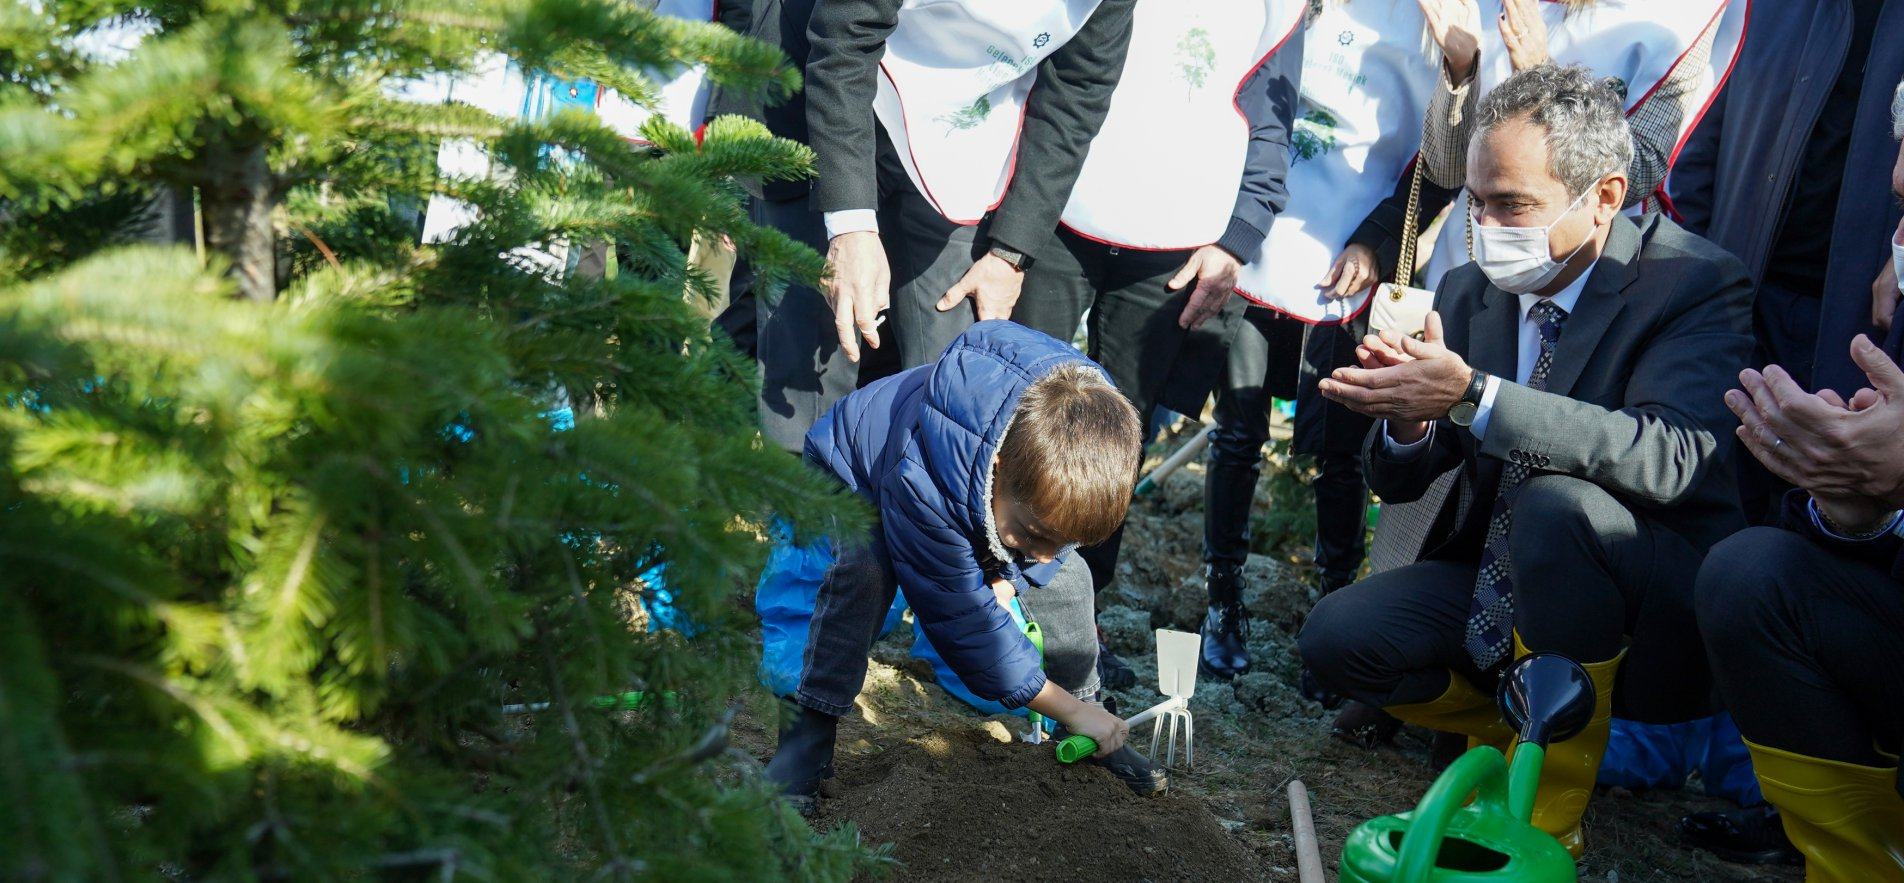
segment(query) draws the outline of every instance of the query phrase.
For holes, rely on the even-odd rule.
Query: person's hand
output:
[[[859,362],[859,343],[862,337],[871,348],[879,348],[878,315],[890,305],[890,271],[883,245],[877,232],[863,231],[840,234],[829,242],[828,257],[831,273],[826,282],[825,297],[835,316],[835,327],[840,345],[851,362]]]
[[[1012,582],[1000,579],[991,581],[991,587],[999,604],[1008,607],[1010,603],[1016,596],[1016,589]]]
[[[1894,263],[1887,258],[1880,273],[1872,285],[1872,309],[1871,316],[1873,324],[1882,330],[1889,332],[1900,296],[1899,282]]]
[[[1806,393],[1783,369],[1775,365],[1760,372],[1747,369],[1739,375],[1743,389],[1726,392],[1725,401],[1742,422],[1735,432],[1743,444],[1771,473],[1825,501],[1874,500],[1891,509],[1904,504],[1904,371],[1866,337],[1860,334],[1851,345],[1851,357],[1864,371],[1873,386],[1858,391],[1848,402],[1828,390],[1815,395]]]
[[[1406,362],[1377,368],[1361,367],[1341,367],[1319,383],[1319,391],[1326,397],[1367,416],[1390,421],[1390,429],[1399,441],[1407,442],[1403,424],[1420,424],[1420,431],[1426,433],[1426,423],[1444,417],[1452,406],[1463,398],[1474,373],[1462,358],[1445,346],[1442,322],[1437,311],[1428,313],[1423,341],[1405,337],[1396,339],[1400,352],[1412,358]]]
[[[1472,74],[1478,61],[1480,24],[1479,9],[1475,0],[1417,0],[1433,40],[1441,50],[1452,83],[1458,86],[1467,81]]]
[[[1179,318],[1180,327],[1187,330],[1195,330],[1211,317],[1219,313],[1234,291],[1241,263],[1227,251],[1214,245],[1206,245],[1196,250],[1172,279],[1166,284],[1170,291],[1180,290],[1194,280],[1195,285]]]
[[[1372,369],[1391,367],[1414,361],[1415,357],[1409,354],[1403,349],[1405,337],[1388,331],[1366,335],[1356,349],[1356,355],[1358,362],[1363,368]]]
[[[1517,73],[1552,61],[1549,52],[1546,26],[1540,14],[1539,0],[1505,0],[1504,9],[1499,21],[1499,30],[1508,51],[1511,67]]]
[[[1098,749],[1093,756],[1103,758],[1119,750],[1128,738],[1129,726],[1124,720],[1106,711],[1102,706],[1080,702],[1077,709],[1060,718],[1060,722],[1073,734],[1087,736],[1096,742]]]
[[[978,320],[1009,319],[1022,290],[1023,272],[1001,258],[988,253],[973,264],[962,277],[937,303],[936,308],[942,312],[951,310],[969,296],[974,301]]]
[[[1379,279],[1375,253],[1365,245],[1351,243],[1335,259],[1329,270],[1317,284],[1317,288],[1322,290],[1323,296],[1330,299],[1342,299],[1365,290],[1374,285]]]

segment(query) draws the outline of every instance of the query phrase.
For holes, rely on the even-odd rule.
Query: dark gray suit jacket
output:
[[[990,238],[1030,255],[1050,240],[1091,143],[1102,123],[1125,61],[1135,0],[1102,0],[1077,35],[1038,65],[1037,78],[1027,100],[1017,164],[1003,201],[992,215]],[[875,121],[872,105],[876,90],[876,72],[888,35],[896,25],[901,0],[818,0],[811,12],[805,90],[809,145],[814,149],[816,173],[811,207],[818,211],[876,208],[878,191],[875,170]]]
[[[1460,470],[1455,490],[1441,507],[1423,557],[1463,560],[1478,556],[1503,466],[1510,461],[1524,463],[1538,473],[1570,474],[1597,484],[1642,516],[1681,535],[1701,550],[1744,527],[1731,457],[1735,419],[1722,400],[1751,355],[1751,288],[1738,260],[1657,213],[1634,220],[1616,217],[1604,252],[1563,329],[1545,392],[1511,382],[1518,366],[1519,299],[1492,286],[1474,263],[1446,274],[1435,296],[1450,348],[1478,369],[1505,379],[1495,399],[1484,441],[1443,419],[1436,427],[1429,451],[1404,461],[1389,455],[1378,423],[1363,452],[1370,486],[1387,503],[1415,502],[1445,472]]]

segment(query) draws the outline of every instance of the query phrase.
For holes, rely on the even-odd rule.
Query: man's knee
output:
[[[1716,656],[1750,648],[1762,639],[1766,625],[1777,618],[1777,611],[1786,604],[1784,596],[1813,566],[1813,559],[1823,552],[1802,537],[1787,530],[1770,527],[1751,527],[1724,540],[1712,548],[1701,565],[1695,585],[1695,606],[1701,633]]]
[[[1367,690],[1381,691],[1391,684],[1384,683],[1400,673],[1383,671],[1384,667],[1371,651],[1366,606],[1357,596],[1354,585],[1322,597],[1307,617],[1298,636],[1298,646],[1302,660],[1324,684],[1339,690],[1357,692]]]
[[[1582,549],[1604,541],[1611,525],[1605,516],[1623,505],[1601,488],[1586,480],[1567,475],[1544,474],[1528,478],[1515,493],[1509,540],[1515,564],[1522,567],[1535,567],[1578,554]]]

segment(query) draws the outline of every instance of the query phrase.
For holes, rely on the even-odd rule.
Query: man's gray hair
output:
[[[1570,196],[1579,196],[1609,172],[1625,172],[1634,160],[1631,136],[1619,91],[1612,82],[1598,79],[1586,67],[1545,64],[1512,75],[1480,101],[1474,133],[1476,139],[1507,121],[1524,118],[1545,131],[1549,172],[1564,184]]]
[[[1893,120],[1893,132],[1894,140],[1904,141],[1904,82],[1900,82],[1899,86],[1895,93],[1891,107],[1891,113]]]

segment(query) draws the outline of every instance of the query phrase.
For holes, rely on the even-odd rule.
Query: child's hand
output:
[[[1000,606],[1009,606],[1010,602],[1016,597],[1016,587],[1009,581],[1000,579],[992,582],[991,587]]]
[[[1098,747],[1094,757],[1103,758],[1120,749],[1128,737],[1129,725],[1122,719],[1104,710],[1102,706],[1081,703],[1077,711],[1061,721],[1072,734],[1088,736],[1096,742]]]

